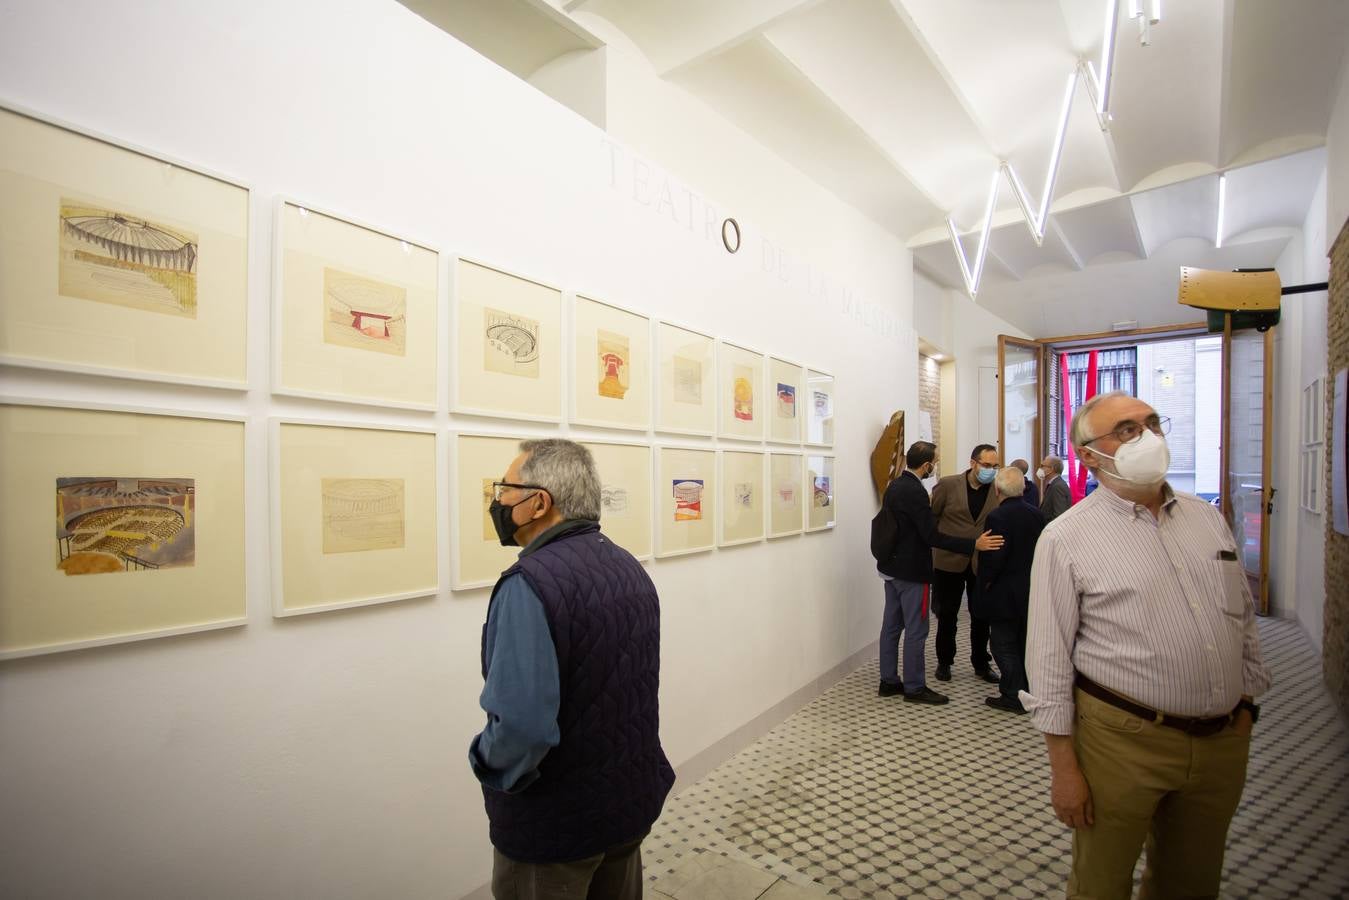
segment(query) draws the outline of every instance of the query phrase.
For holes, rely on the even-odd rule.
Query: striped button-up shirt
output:
[[[1073,687],[1076,672],[1109,689],[1156,710],[1183,716],[1210,717],[1229,713],[1243,694],[1257,696],[1268,689],[1271,677],[1261,658],[1250,593],[1232,534],[1221,514],[1197,496],[1174,493],[1167,485],[1160,518],[1103,486],[1048,525],[1037,545],[1032,572],[1026,662],[1030,690],[1020,695],[1036,727],[1045,733],[1072,734],[1075,715]]]

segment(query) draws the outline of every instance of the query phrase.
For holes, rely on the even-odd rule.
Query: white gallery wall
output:
[[[1325,596],[1324,567],[1325,525],[1328,508],[1318,514],[1301,508],[1302,392],[1314,379],[1327,376],[1327,291],[1282,297],[1281,322],[1274,331],[1275,352],[1273,485],[1278,491],[1271,523],[1271,597],[1273,610],[1280,616],[1298,619],[1316,647],[1322,647]],[[1302,227],[1275,264],[1283,285],[1325,282],[1329,276],[1328,243],[1325,232],[1327,189],[1327,177],[1322,176]]]
[[[0,1],[0,100],[244,180],[252,189],[248,316],[249,391],[239,393],[3,369],[6,395],[246,415],[247,627],[0,663],[0,871],[7,889],[26,897],[459,897],[487,881],[491,861],[479,790],[465,763],[467,742],[481,725],[479,640],[488,592],[442,590],[430,599],[280,620],[271,618],[266,417],[276,415],[536,434],[619,435],[453,416],[355,407],[272,397],[268,388],[273,199],[280,193],[440,247],[446,277],[457,254],[720,336],[836,375],[838,527],[831,531],[647,564],[663,600],[662,734],[673,763],[681,765],[875,641],[881,590],[866,546],[875,504],[865,465],[874,439],[895,408],[917,414],[911,261],[903,244],[691,101],[680,103],[631,59],[623,95],[611,98],[608,135],[389,0],[193,4],[148,0],[134,5]],[[735,256],[721,247],[719,221],[738,218],[745,240]],[[448,585],[450,511],[442,509],[441,580]],[[957,352],[984,353],[987,335],[971,343],[958,335]]]

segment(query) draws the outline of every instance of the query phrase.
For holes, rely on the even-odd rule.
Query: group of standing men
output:
[[[992,708],[1025,713],[1017,694],[1027,687],[1023,660],[1031,567],[1038,538],[1046,523],[1064,512],[1072,504],[1059,458],[1046,456],[1035,476],[1043,482],[1043,491],[1026,475],[1029,466],[1023,459],[1000,471],[996,447],[985,443],[974,447],[967,470],[938,480],[929,497],[920,480],[936,470],[936,447],[922,440],[908,448],[905,471],[887,489],[873,529],[873,549],[885,587],[886,604],[880,641],[881,697],[902,694],[907,701],[940,705],[950,699],[926,686],[925,651],[930,605],[937,619],[935,678],[945,682],[952,679],[959,611],[966,597],[970,616],[970,660],[976,677],[999,686],[999,695],[985,699]],[[897,648],[902,634],[904,639],[903,678],[900,674]]]
[[[872,550],[885,583],[886,609],[881,638],[881,696],[896,693],[894,604],[902,608],[905,634],[904,699],[944,704],[941,694],[924,699],[923,657],[928,583],[937,587],[937,678],[949,678],[954,656],[954,627],[962,595],[970,596],[972,665],[984,679],[992,676],[983,642],[991,624],[993,655],[1002,671],[999,696],[985,701],[994,708],[1026,713],[1044,737],[1051,767],[1051,804],[1057,819],[1073,829],[1073,861],[1067,889],[1069,898],[1129,898],[1139,853],[1146,847],[1142,898],[1218,896],[1227,831],[1244,786],[1252,727],[1260,711],[1253,699],[1268,689],[1271,677],[1262,660],[1250,592],[1232,530],[1218,511],[1199,497],[1174,491],[1169,484],[1168,420],[1146,403],[1120,391],[1098,395],[1078,409],[1070,427],[1071,446],[1101,487],[1071,508],[1059,460],[1044,459],[1039,509],[1024,498],[1031,483],[1020,466],[999,470],[994,447],[976,446],[969,471],[939,481],[930,501],[917,478],[935,467],[934,445],[920,441],[907,452],[908,471],[890,485],[873,528]]]

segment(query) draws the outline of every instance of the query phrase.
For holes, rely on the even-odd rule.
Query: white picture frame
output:
[[[654,473],[654,454],[649,443],[635,441],[582,439],[573,437],[583,446],[590,450],[600,476],[602,491],[600,526],[603,533],[613,542],[629,552],[641,562],[654,559],[654,497],[652,492]]]
[[[769,354],[767,359],[765,399],[768,410],[765,415],[768,425],[766,439],[771,443],[798,445],[803,442],[805,430],[803,424],[806,414],[803,403],[805,391],[805,369],[801,365]]]
[[[834,376],[825,372],[807,367],[805,385],[807,411],[805,445],[811,447],[834,447],[836,401]]]
[[[718,530],[718,547],[726,547],[765,541],[766,531],[765,519],[766,505],[765,455],[761,450],[741,449],[724,449],[718,451],[720,491]]]
[[[711,438],[716,433],[716,339],[712,336],[672,322],[661,320],[656,323],[656,360],[657,364],[655,426],[656,432]]]
[[[718,502],[716,454],[712,449],[665,445],[657,445],[656,450],[656,465],[657,473],[655,489],[657,520],[656,558],[665,558],[712,551],[716,546],[716,521]]]
[[[452,473],[450,505],[452,516],[450,532],[451,568],[451,588],[455,591],[467,591],[493,586],[503,572],[515,563],[522,548],[500,544],[486,510],[490,502],[490,482],[501,480],[510,464],[519,453],[519,444],[523,441],[547,436],[465,430],[451,431],[449,452],[452,459],[448,470]]]
[[[769,540],[799,535],[803,533],[805,512],[803,487],[804,481],[804,455],[798,450],[794,451],[770,448],[768,455],[768,476],[767,491],[769,495],[767,536]]]
[[[269,451],[272,593],[272,613],[281,618],[437,596],[442,582],[438,550],[443,526],[438,486],[444,439],[432,428],[279,416],[269,419]],[[387,494],[371,496],[371,487],[389,488]],[[392,509],[381,509],[380,502],[392,502]]]
[[[628,309],[577,293],[573,298],[569,363],[571,378],[569,420],[572,424],[590,427],[644,431],[650,430],[652,419],[652,343],[650,318]]]
[[[439,368],[439,348],[444,314],[441,300],[443,283],[440,251],[430,242],[413,239],[355,217],[282,195],[275,202],[272,277],[272,394],[410,410],[435,411],[440,405],[443,380]]]
[[[762,353],[729,341],[719,340],[717,347],[718,436],[723,439],[760,442],[764,439],[767,404],[765,400],[765,380],[766,358]]]
[[[563,420],[563,379],[562,290],[554,285],[462,256],[455,260],[452,297],[452,320],[451,410],[459,415],[556,424]]]
[[[836,523],[835,457],[831,454],[808,452],[804,455],[805,473],[803,483],[803,499],[805,503],[805,533],[825,531],[834,528]]]

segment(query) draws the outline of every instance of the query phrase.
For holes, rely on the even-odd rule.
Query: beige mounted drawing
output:
[[[146,571],[195,565],[196,526],[195,511],[195,479],[188,478],[108,477],[60,477],[56,479],[57,540],[57,567],[68,576],[127,571]]]
[[[284,616],[420,597],[436,593],[439,582],[437,555],[437,439],[431,432],[321,423],[272,420],[273,488],[274,614]]]
[[[602,427],[644,430],[651,425],[651,339],[649,318],[630,311],[579,295],[573,305],[573,341],[571,422]]]
[[[18,365],[241,389],[245,386],[248,276],[249,190],[230,181],[0,107],[0,329],[0,360]]]
[[[325,343],[343,347],[398,356],[407,356],[407,288],[324,266],[323,270],[325,311],[324,326]]]

